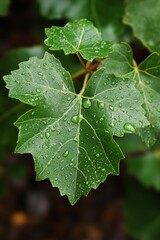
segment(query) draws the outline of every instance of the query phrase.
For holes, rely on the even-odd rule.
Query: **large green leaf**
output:
[[[113,135],[121,136],[126,132],[130,133],[135,132],[135,129],[141,127],[140,120],[144,121],[144,126],[148,124],[141,106],[142,102],[142,97],[131,81],[113,76],[106,73],[105,65],[95,72],[91,78],[85,91],[83,96],[75,93],[70,74],[63,68],[58,60],[47,52],[43,59],[31,58],[28,62],[20,63],[20,69],[12,72],[12,75],[5,76],[4,78],[10,91],[10,96],[30,105],[34,106],[34,108],[22,116],[16,123],[19,128],[19,140],[16,150],[20,153],[31,152],[35,160],[35,165],[38,180],[42,179],[49,178],[53,186],[58,186],[62,195],[66,194],[72,204],[82,195],[86,195],[91,188],[96,188],[99,184],[105,180],[108,174],[118,174],[118,169],[119,161],[123,156],[118,146],[113,139]],[[128,95],[123,93],[129,89]],[[130,104],[128,101],[128,96],[130,96]],[[138,102],[133,101],[138,97]],[[133,110],[136,106],[136,112]]]
[[[93,61],[95,58],[99,58],[106,57],[111,50],[112,50],[111,45],[111,43],[103,40],[102,39],[100,32],[95,28],[91,22],[85,19],[82,19],[78,21],[74,21],[73,23],[68,23],[63,27],[59,27],[53,26],[50,28],[46,29],[46,33],[48,38],[45,41],[46,45],[50,46],[50,49],[55,50],[64,50],[65,54],[80,53],[83,58],[89,61]]]
[[[136,37],[139,38],[142,42],[148,49],[152,51],[156,51],[160,53],[160,27],[159,29],[160,16],[159,11],[160,13],[160,0],[132,0],[128,0],[127,3],[126,13],[125,15],[124,22],[132,27],[133,30]]]
[[[135,83],[137,88],[141,94],[143,101],[143,106],[145,110],[146,115],[150,123],[150,125],[145,128],[141,128],[138,132],[147,146],[153,145],[159,137],[160,133],[160,106],[159,108],[160,96],[160,55],[154,53],[152,54],[138,66],[134,62],[131,49],[127,44],[121,43],[123,44],[115,44],[113,48],[113,53],[110,54],[108,58],[104,61],[102,65],[106,66],[107,72],[112,75],[113,73],[117,77],[126,78],[130,79]],[[134,98],[135,104],[140,100],[137,94],[137,99]],[[143,119],[141,119],[139,123],[144,126]],[[128,103],[130,98],[128,94]],[[136,105],[135,107],[136,111],[137,109]]]
[[[129,234],[134,238],[132,239],[149,240],[159,240],[160,238],[160,203],[159,205],[160,199],[160,193],[157,192],[152,189],[146,189],[141,186],[137,183],[132,181],[127,181],[127,187],[126,198],[124,204],[124,211],[126,222],[127,227]]]
[[[37,180],[49,178],[53,186],[58,186],[62,195],[66,194],[72,204],[82,195],[86,195],[91,188],[96,188],[99,184],[105,180],[108,174],[118,174],[118,165],[119,161],[123,156],[118,146],[103,125],[99,124],[98,129],[91,121],[91,116],[86,114],[86,98],[76,94],[69,73],[63,69],[59,61],[50,54],[46,53],[43,59],[31,58],[28,62],[20,63],[20,69],[12,72],[12,75],[9,75],[4,78],[10,91],[10,96],[18,99],[25,103],[36,107],[22,116],[16,123],[19,128],[19,140],[16,150],[19,154],[27,152],[32,154],[35,160],[35,167],[37,174]]]
[[[124,5],[122,0],[113,0],[111,5],[110,0],[95,0],[91,2],[90,0],[61,0],[63,1],[55,0],[37,0],[39,6],[40,12],[44,17],[51,19],[67,18],[70,22],[77,19],[86,18],[94,22],[94,23],[102,32],[103,38],[112,41],[116,41],[123,36],[125,27],[122,23],[122,18],[124,11]]]

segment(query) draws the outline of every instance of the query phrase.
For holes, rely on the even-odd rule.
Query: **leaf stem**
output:
[[[138,66],[135,60],[133,58],[133,65],[135,69],[136,72],[138,72]]]
[[[87,70],[86,67],[86,66],[81,57],[79,53],[77,51],[76,54],[80,62],[85,70]]]
[[[82,96],[85,90],[89,76],[90,76],[90,75],[89,71],[88,73],[86,73],[83,84],[83,86],[79,94],[77,95]]]
[[[72,75],[72,79],[75,80],[82,76],[86,74],[86,70],[82,69],[76,72]]]

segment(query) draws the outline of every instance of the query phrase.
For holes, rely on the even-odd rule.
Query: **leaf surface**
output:
[[[123,156],[122,152],[107,130],[103,125],[95,126],[90,120],[91,117],[86,113],[86,102],[87,98],[80,96],[75,93],[70,74],[63,68],[58,60],[47,52],[43,59],[31,58],[28,62],[20,63],[20,69],[12,72],[12,75],[5,76],[4,78],[10,91],[10,96],[34,107],[17,120],[16,125],[19,129],[19,138],[16,150],[19,153],[31,153],[35,161],[36,176],[37,180],[49,178],[53,186],[59,188],[62,195],[67,195],[71,204],[75,203],[81,195],[87,195],[91,188],[97,188],[98,185],[105,180],[108,174],[118,174],[119,165],[119,161]]]
[[[52,26],[51,28],[47,28],[46,30],[46,34],[48,38],[45,41],[46,45],[51,47],[50,48],[50,49],[55,50],[63,50],[67,56],[67,54],[80,53],[83,58],[89,61],[93,61],[96,58],[103,58],[107,56],[111,51],[112,50],[111,45],[111,43],[103,40],[102,39],[100,32],[95,28],[91,22],[86,19],[82,19],[80,20],[75,21],[72,23],[68,23],[63,27]]]
[[[146,144],[147,146],[151,146],[156,142],[159,137],[160,133],[160,108],[159,104],[160,100],[160,55],[156,53],[152,54],[147,58],[138,66],[134,64],[131,48],[127,44],[121,43],[123,44],[116,44],[113,49],[113,53],[111,53],[107,59],[103,62],[102,66],[105,65],[109,74],[113,74],[118,77],[126,78],[135,84],[141,95],[141,98],[137,94],[137,99],[133,99],[128,94],[128,102],[133,101],[135,102],[135,108],[131,111],[137,111],[136,105],[140,100],[143,105],[144,111],[144,115],[145,114],[150,124],[144,128],[144,120],[139,118],[139,123],[142,127],[138,131],[142,139]],[[141,100],[143,97],[143,101]]]
[[[132,27],[134,33],[136,37],[140,39],[145,46],[151,51],[156,51],[160,53],[160,27],[159,29],[160,16],[159,11],[160,13],[160,0],[141,0],[143,1],[135,0],[128,0],[127,3],[126,13],[124,18],[124,22]]]

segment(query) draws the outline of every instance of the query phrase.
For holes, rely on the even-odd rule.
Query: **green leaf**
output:
[[[107,56],[111,51],[112,50],[111,45],[111,43],[103,40],[102,39],[100,32],[93,26],[92,22],[89,21],[85,19],[81,19],[81,20],[74,21],[73,23],[67,23],[64,27],[60,27],[52,26],[51,28],[47,28],[46,30],[46,34],[48,38],[45,41],[46,45],[51,47],[50,48],[50,49],[55,50],[63,50],[66,55],[76,53],[80,53],[83,58],[89,61],[93,61],[96,58],[103,58]]]
[[[146,189],[141,186],[135,182],[131,181],[127,181],[127,195],[126,199],[124,203],[124,211],[126,222],[127,228],[129,233],[134,239],[147,240],[159,240],[160,238],[160,228],[159,230],[160,222],[160,193],[157,192],[152,189]]]
[[[0,16],[5,16],[9,13],[8,12],[10,4],[10,0],[1,0],[0,3]]]
[[[113,53],[110,54],[108,58],[104,61],[102,66],[106,65],[107,72],[110,74],[114,74],[115,76],[130,79],[132,83],[136,84],[136,88],[138,89],[144,101],[140,100],[143,105],[145,112],[147,118],[150,124],[147,127],[139,129],[138,132],[143,140],[148,147],[154,144],[158,138],[160,134],[160,109],[159,105],[160,99],[160,55],[154,53],[152,54],[138,66],[134,62],[131,49],[127,44],[121,43],[123,44],[115,44],[113,47]],[[137,94],[137,98],[133,99],[128,96],[130,100],[131,99],[135,101],[135,105],[139,102],[139,98]],[[139,119],[139,124],[144,127],[143,119]],[[135,106],[135,112],[138,108]],[[127,94],[126,92],[123,94]]]
[[[87,195],[91,188],[97,188],[98,185],[105,180],[108,174],[118,174],[118,168],[119,161],[123,156],[118,146],[103,124],[94,124],[86,109],[92,108],[88,98],[75,93],[70,74],[63,68],[58,60],[47,52],[42,59],[32,58],[28,61],[20,64],[20,69],[12,72],[12,75],[5,76],[4,78],[10,91],[10,97],[16,98],[25,103],[35,107],[18,119],[16,125],[19,129],[19,138],[16,150],[19,153],[31,153],[35,161],[35,167],[37,174],[37,180],[49,178],[53,186],[58,187],[62,195],[67,195],[71,204],[75,203],[81,195]]]
[[[104,118],[103,121],[105,125],[107,120],[108,123],[108,131],[114,135],[119,136],[123,136],[125,132],[128,133],[135,133],[136,129],[149,124],[144,114],[144,110],[142,107],[143,102],[143,98],[135,86],[135,82],[127,76],[128,72],[134,70],[131,65],[132,57],[131,59],[132,54],[128,45],[126,44],[116,44],[113,49],[113,53],[111,53],[107,59],[103,61],[100,67],[92,76],[87,86],[86,91],[86,95],[96,100],[95,102],[99,102],[103,106],[102,110],[101,107],[98,115],[100,118]],[[126,67],[123,61],[124,55],[125,57]],[[92,116],[96,115],[96,112],[92,112]],[[120,54],[120,51],[123,52],[123,55]],[[107,118],[105,118],[107,114]]]
[[[132,157],[126,160],[127,169],[129,174],[135,175],[141,182],[144,186],[149,187],[154,187],[158,190],[160,190],[160,152],[156,151],[154,153],[150,152],[141,156]]]
[[[142,62],[136,70],[136,74],[135,77],[137,81],[137,87],[141,93],[144,99],[144,108],[145,108],[150,125],[143,129],[139,129],[139,133],[142,139],[146,144],[147,146],[151,146],[156,142],[160,135],[160,104],[159,106],[160,100],[160,55],[153,53],[147,59]]]
[[[62,1],[56,0],[37,0],[37,1],[41,15],[49,19],[57,19],[64,18],[65,14],[69,7],[71,7],[71,1],[69,0],[60,0]],[[73,4],[74,6],[74,3]]]
[[[135,36],[140,39],[145,46],[151,51],[156,51],[160,53],[160,27],[159,29],[160,15],[159,13],[160,9],[160,0],[141,0],[143,1],[135,0],[128,0],[127,3],[126,13],[125,15],[124,22],[132,27]]]

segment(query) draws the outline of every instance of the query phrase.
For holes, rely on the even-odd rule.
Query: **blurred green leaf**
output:
[[[6,16],[8,13],[11,0],[0,0],[0,16]]]
[[[160,29],[159,25],[160,19],[160,0],[128,0],[127,2],[126,13],[124,18],[124,22],[132,27],[135,36],[140,39],[145,46],[151,51],[154,52],[156,51],[160,53]]]
[[[127,228],[129,233],[134,239],[145,240],[159,240],[160,238],[160,203],[160,193],[157,192],[152,189],[146,189],[141,186],[137,183],[132,181],[128,181],[127,184],[127,189],[126,198],[124,202],[124,211],[126,222]]]
[[[137,177],[146,187],[152,186],[156,188],[158,190],[160,190],[160,152],[158,151],[154,152],[149,152],[145,153],[145,152],[140,153],[142,152],[137,153],[137,156],[126,159],[126,163],[128,171],[128,173],[133,175]]]
[[[92,21],[102,32],[103,39],[111,41],[119,41],[119,39],[123,39],[127,37],[126,28],[122,22],[122,18],[124,13],[124,4],[122,0],[113,0],[112,3],[108,0],[92,0],[94,1],[86,0],[61,0],[63,1],[55,0],[37,0],[39,7],[41,15],[47,18],[52,19],[56,19],[65,18],[70,21],[77,20],[77,19],[86,18]]]

